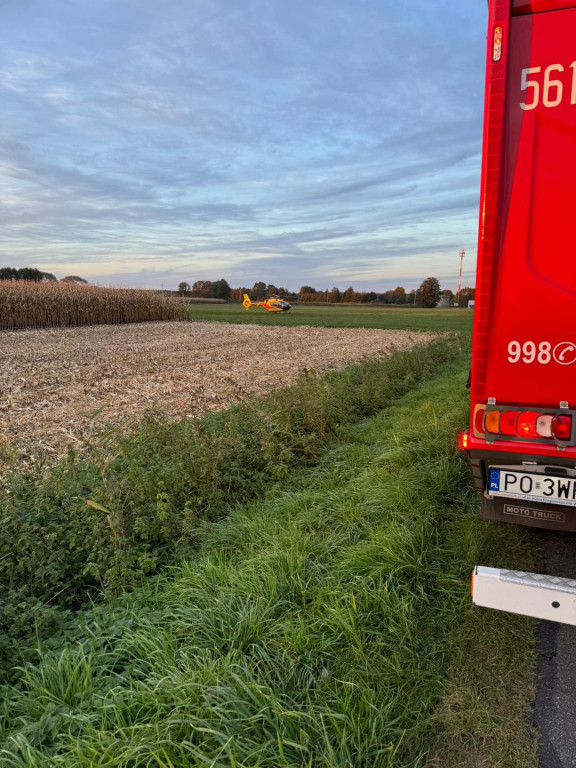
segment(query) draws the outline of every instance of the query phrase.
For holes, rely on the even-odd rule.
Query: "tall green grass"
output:
[[[436,374],[440,366],[457,355],[459,342],[452,337],[380,360],[368,361],[322,378],[311,372],[302,375],[294,387],[278,391],[264,399],[197,421],[172,422],[156,411],[126,432],[113,431],[91,436],[84,452],[70,454],[65,462],[46,471],[41,467],[23,474],[16,467],[0,475],[0,598],[2,602],[0,656],[5,670],[29,657],[29,636],[48,633],[68,619],[69,614],[104,592],[120,592],[141,582],[143,578],[174,562],[203,535],[206,525],[227,515],[231,507],[263,494],[271,484],[282,481],[297,467],[315,462],[345,427],[387,406],[419,382]]]
[[[498,527],[480,520],[466,460],[457,454],[454,441],[467,415],[465,361],[408,393],[400,403],[340,432],[340,442],[317,459],[316,467],[300,470],[258,502],[235,508],[228,519],[204,526],[196,554],[182,566],[153,579],[134,592],[87,612],[49,647],[38,647],[37,664],[27,664],[17,685],[3,689],[0,760],[9,768],[105,766],[111,768],[207,766],[233,768],[403,768],[496,765],[518,768],[534,767],[533,744],[525,726],[531,690],[528,680],[533,656],[532,623],[527,619],[473,609],[468,596],[468,574],[474,562],[528,568],[533,553],[527,538],[517,527]]]

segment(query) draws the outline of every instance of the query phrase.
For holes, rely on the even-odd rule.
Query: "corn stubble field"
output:
[[[466,335],[356,329],[169,323],[0,332],[0,419],[9,449],[0,454],[0,703],[0,765],[10,768],[189,768],[490,768],[536,768],[535,738],[529,726],[534,660],[533,624],[525,618],[474,610],[468,598],[468,575],[474,562],[531,570],[535,549],[521,529],[480,521],[467,461],[456,451],[456,434],[467,424],[469,349]],[[106,422],[133,418],[133,430],[110,429],[105,447],[98,438],[58,461],[67,445],[76,445],[97,406]],[[427,317],[412,309],[391,319],[397,325],[426,327]],[[10,450],[19,441],[21,450],[53,457],[38,468]],[[436,330],[467,322],[463,315],[444,314],[429,323]],[[350,323],[350,313],[329,310],[333,324]]]
[[[56,458],[63,455],[68,447],[78,448],[94,413],[99,424],[130,420],[156,405],[173,417],[196,417],[206,412],[221,410],[249,396],[258,396],[293,383],[302,370],[313,368],[320,372],[341,368],[364,357],[382,356],[431,340],[432,334],[367,329],[289,328],[232,325],[216,323],[173,323],[169,322],[59,329],[28,330],[2,333],[0,348],[0,440],[19,449],[22,454]]]
[[[148,321],[183,320],[187,317],[186,307],[179,303],[169,301],[150,290],[107,288],[69,283],[38,283],[27,281],[0,281],[0,330],[30,328],[81,326],[103,324],[118,324]]]

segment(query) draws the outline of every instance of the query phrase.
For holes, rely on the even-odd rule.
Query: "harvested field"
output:
[[[53,460],[64,454],[68,446],[78,447],[94,413],[98,411],[97,422],[118,423],[157,405],[175,417],[193,417],[225,408],[249,395],[258,395],[292,384],[301,370],[312,368],[322,372],[340,368],[366,357],[376,357],[431,340],[436,334],[359,328],[273,327],[211,323],[162,322],[137,325],[9,331],[0,332],[0,440],[22,452],[22,458],[41,455]]]

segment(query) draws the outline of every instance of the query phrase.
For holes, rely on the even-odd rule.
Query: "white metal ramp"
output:
[[[576,625],[576,580],[573,579],[480,566],[476,566],[472,575],[472,598],[474,603],[479,606],[572,625]]]

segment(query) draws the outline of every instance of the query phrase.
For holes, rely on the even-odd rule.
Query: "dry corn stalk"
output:
[[[187,319],[187,309],[183,304],[171,301],[153,291],[144,289],[112,288],[64,283],[38,283],[27,281],[0,281],[0,330],[130,323],[149,321],[182,320]]]

